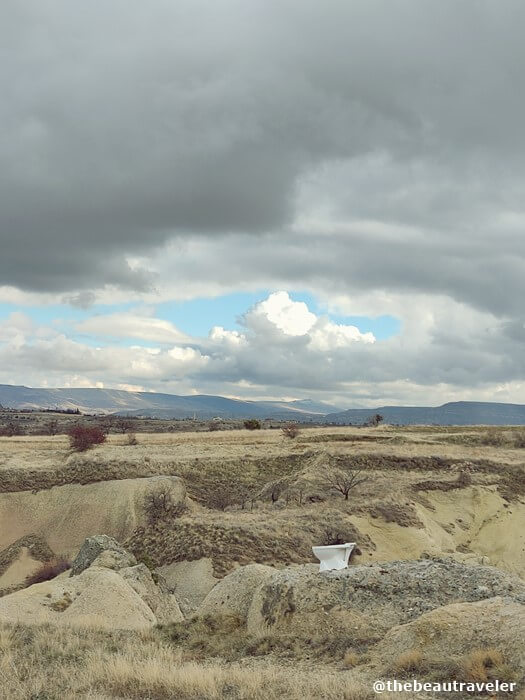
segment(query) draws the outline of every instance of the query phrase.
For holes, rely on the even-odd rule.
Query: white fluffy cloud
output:
[[[305,303],[292,301],[286,291],[280,291],[272,294],[265,300],[257,304],[244,318],[245,324],[253,328],[257,328],[260,321],[269,322],[285,335],[294,336],[301,336],[307,334],[315,323],[317,319],[315,315],[311,313]]]
[[[268,336],[275,340],[286,341],[286,337],[301,337],[306,339],[308,348],[313,351],[328,352],[337,349],[347,347],[356,342],[372,343],[376,340],[371,332],[363,333],[356,327],[351,325],[335,324],[325,317],[318,317],[308,309],[306,303],[293,301],[285,290],[270,294],[267,299],[258,303],[243,316],[243,324],[257,336]]]
[[[119,346],[99,339],[76,340],[47,326],[38,327],[22,314],[14,314],[0,325],[0,382],[47,386],[127,386],[177,393],[212,393],[243,397],[311,396],[347,405],[373,406],[386,403],[433,404],[455,399],[521,401],[525,385],[525,361],[522,351],[524,336],[523,326],[509,325],[487,312],[475,311],[446,297],[382,296],[338,297],[338,311],[371,313],[376,306],[397,314],[402,320],[402,332],[385,340],[376,340],[371,333],[363,333],[354,326],[333,322],[328,315],[317,316],[302,302],[296,302],[282,290],[257,303],[242,316],[240,330],[213,327],[205,338],[186,338],[184,342],[167,342],[170,337],[178,338],[178,332],[142,311],[96,318],[94,326],[82,325],[84,334],[90,327],[97,336],[118,326]],[[148,346],[124,345],[121,340],[128,334],[128,341],[147,336]],[[150,319],[148,327],[137,330],[137,320]]]

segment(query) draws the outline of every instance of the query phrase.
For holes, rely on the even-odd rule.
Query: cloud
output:
[[[311,313],[305,303],[292,301],[286,291],[272,293],[266,300],[259,303],[243,317],[243,324],[256,331],[263,324],[270,324],[287,336],[301,336],[308,333],[317,320],[315,315]]]
[[[150,316],[124,312],[118,313],[93,316],[76,324],[76,331],[101,337],[124,338],[131,338],[164,344],[189,342],[190,338],[168,321]]]
[[[349,325],[335,324],[325,319],[318,321],[310,332],[310,347],[317,350],[324,352],[334,349],[347,348],[355,342],[373,343],[377,340],[371,332],[361,333],[357,327]]]
[[[205,339],[187,339],[174,325],[140,312],[88,319],[81,328],[101,345],[97,349],[13,318],[1,326],[1,377],[25,381],[93,381],[106,383],[225,392],[309,392],[344,397],[420,400],[431,386],[435,394],[524,397],[523,314],[525,251],[525,154],[520,146],[525,115],[525,94],[521,88],[525,51],[522,34],[525,6],[516,0],[501,3],[401,0],[258,1],[152,0],[148,4],[95,1],[84,7],[62,0],[1,3],[0,24],[4,71],[0,73],[0,301],[21,306],[66,303],[86,310],[96,303],[134,302],[140,304],[266,289],[308,290],[331,312],[396,316],[404,324],[400,336],[379,342],[352,327],[336,323],[277,293],[246,312],[241,331],[216,326]],[[114,337],[146,342],[154,349],[112,347]]]
[[[391,308],[399,311],[403,321],[401,333],[382,341],[354,326],[335,322],[327,315],[316,315],[302,302],[295,302],[286,291],[278,291],[257,303],[242,316],[239,331],[214,326],[206,337],[189,339],[185,342],[167,342],[174,330],[166,325],[143,311],[95,317],[94,333],[110,327],[135,338],[142,323],[148,346],[94,344],[92,338],[82,342],[36,325],[18,313],[0,325],[0,382],[54,386],[93,385],[100,381],[105,387],[138,386],[151,390],[179,393],[212,393],[244,397],[310,396],[344,405],[377,405],[383,403],[435,404],[452,398],[519,401],[523,394],[525,366],[522,349],[522,331],[485,312],[475,311],[448,298],[424,297],[391,298]],[[345,302],[373,306],[374,300],[363,298]],[[157,342],[152,339],[161,330]]]
[[[80,304],[89,304],[93,295],[120,289],[126,295],[201,294],[233,285],[243,289],[251,284],[253,269],[269,287],[292,287],[295,279],[316,292],[352,294],[362,288],[450,295],[457,301],[503,313],[513,313],[524,291],[523,192],[525,161],[519,145],[525,113],[525,98],[519,84],[525,49],[519,29],[525,17],[522,3],[439,2],[364,0],[330,0],[327,6],[308,1],[242,3],[236,0],[219,3],[154,0],[146,6],[95,2],[81,11],[69,2],[2,3],[0,21],[5,64],[11,67],[2,79],[0,206],[0,278],[6,287],[61,294]],[[184,260],[208,274],[190,279],[192,291],[172,280],[185,277]],[[218,258],[192,260],[191,251],[205,255],[201,240],[211,241]],[[251,264],[236,267],[232,259],[245,257]]]
[[[265,300],[258,303],[242,317],[241,321],[252,334],[252,342],[261,341],[265,344],[269,342],[282,342],[287,343],[289,338],[304,338],[308,349],[322,352],[347,347],[356,342],[374,343],[375,339],[372,333],[361,333],[357,327],[351,325],[335,324],[325,317],[318,317],[310,311],[305,303],[293,301],[285,290],[273,293]]]

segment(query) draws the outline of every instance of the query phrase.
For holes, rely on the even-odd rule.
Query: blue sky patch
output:
[[[239,321],[243,314],[256,304],[269,296],[271,290],[263,289],[256,292],[231,294],[212,298],[199,298],[191,300],[165,302],[153,305],[155,310],[155,317],[169,321],[186,334],[197,337],[205,337],[213,326],[221,326],[227,329],[238,330],[242,327]],[[142,313],[142,305],[134,305],[130,303],[114,305],[95,305],[87,309],[81,309],[65,304],[44,306],[24,307],[5,303],[0,305],[0,321],[6,319],[13,311],[21,311],[32,319],[35,324],[49,326],[73,339],[80,340],[89,345],[107,344],[110,340],[107,335],[103,338],[96,338],[90,334],[77,332],[75,324],[97,315],[105,315],[120,312]],[[363,316],[348,316],[329,313],[319,303],[314,296],[306,292],[290,292],[292,300],[305,302],[309,309],[318,316],[327,315],[334,322],[347,325],[354,325],[362,332],[372,332],[378,340],[383,340],[400,333],[402,324],[399,319],[386,314],[375,318]],[[151,345],[151,342],[135,339],[111,338],[111,342],[120,345]]]

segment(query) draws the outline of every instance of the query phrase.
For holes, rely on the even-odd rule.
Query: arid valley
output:
[[[374,678],[464,679],[521,682],[525,671],[525,470],[521,428],[370,427],[301,428],[292,438],[279,429],[165,433],[110,434],[104,444],[82,452],[71,451],[66,435],[0,437],[0,677],[6,698],[71,698],[371,698]],[[356,542],[348,570],[320,573],[311,546]],[[63,563],[45,580],[37,578],[44,568]]]

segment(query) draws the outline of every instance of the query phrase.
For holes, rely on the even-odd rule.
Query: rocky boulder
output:
[[[156,583],[153,579],[152,575],[148,568],[143,564],[139,564],[135,566],[123,568],[119,571],[120,576],[124,579],[149,607],[155,615],[156,619],[159,624],[166,624],[172,622],[179,622],[184,619],[175,596],[167,591],[162,579]]]
[[[175,597],[169,593],[161,578],[156,582],[148,568],[143,564],[137,564],[134,556],[129,553],[114,539],[103,535],[86,538],[75,560],[75,573],[71,576],[63,574],[49,581],[35,585],[0,598],[0,622],[19,622],[27,624],[42,622],[54,624],[72,624],[135,630],[146,629],[160,623],[179,622],[184,619]]]
[[[151,609],[117,572],[108,569],[90,568],[73,578],[59,576],[52,580],[32,586],[0,598],[0,622],[29,624],[38,623],[85,625],[96,627],[137,630],[146,629],[156,624],[156,618]]]
[[[209,593],[220,580],[214,576],[212,559],[206,557],[197,560],[176,562],[156,568],[156,574],[162,576],[166,582],[167,590],[175,595],[182,611],[185,616],[191,615],[198,608]]]
[[[135,557],[129,553],[113,538],[106,535],[95,535],[85,539],[79,551],[72,564],[70,572],[70,576],[77,576],[90,566],[102,553],[106,553],[107,562],[114,562],[109,568],[117,569],[126,566],[137,564]]]
[[[462,658],[479,650],[493,650],[500,653],[504,663],[510,666],[519,678],[525,676],[525,606],[511,598],[495,597],[476,602],[453,604],[438,608],[422,615],[410,623],[392,628],[372,652],[373,663],[380,673],[391,668],[392,661],[414,651],[422,655],[420,664],[446,668],[451,663],[461,663]]]
[[[255,593],[247,617],[248,629],[253,632],[266,628],[309,632],[328,628],[347,628],[349,632],[358,631],[369,623],[375,636],[394,626],[408,622],[433,609],[456,602],[473,602],[497,596],[506,596],[525,604],[525,581],[492,567],[465,565],[446,558],[417,561],[401,561],[350,567],[344,570],[320,573],[315,565],[292,567],[277,571],[263,581]]]
[[[221,580],[210,592],[205,598],[197,611],[198,616],[210,615],[214,616],[223,615],[235,615],[246,621],[255,591],[271,577],[276,572],[274,568],[258,564],[251,564],[239,568]]]

